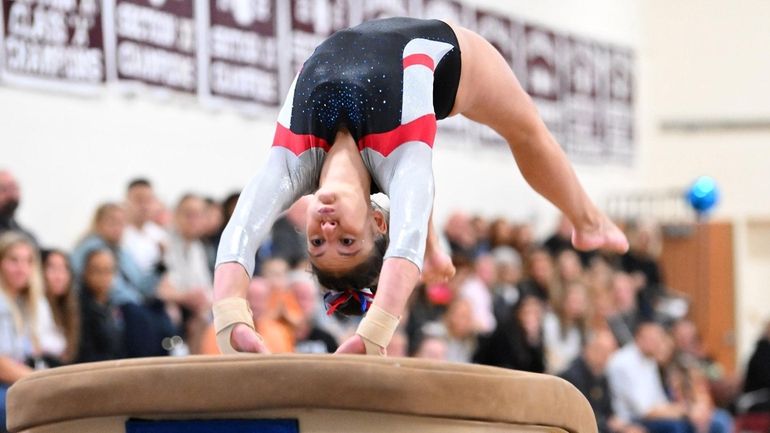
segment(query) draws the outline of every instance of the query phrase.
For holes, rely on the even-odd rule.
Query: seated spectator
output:
[[[607,322],[621,347],[633,341],[633,331],[644,318],[638,307],[636,294],[636,290],[633,279],[627,273],[621,272],[617,272],[613,275],[611,293],[612,305],[609,317],[607,317]]]
[[[613,397],[614,408],[619,418],[626,422],[637,422],[642,425],[651,433],[706,431],[710,433],[729,433],[731,421],[721,412],[715,411],[701,400],[704,394],[702,388],[698,390],[697,396],[674,382],[670,382],[674,402],[669,400],[664,389],[664,379],[661,375],[658,363],[667,359],[673,351],[673,342],[667,342],[665,333],[661,325],[650,321],[644,321],[639,324],[634,335],[634,341],[621,349],[611,358],[608,368],[608,378]]]
[[[305,221],[307,210],[307,199],[301,198],[291,206],[284,215],[279,218],[273,225],[271,232],[271,257],[285,260],[291,269],[296,269],[301,266],[307,260],[307,241],[304,233],[305,229]]]
[[[456,299],[449,307],[444,317],[445,337],[445,359],[449,361],[467,363],[471,362],[478,345],[477,331],[474,325],[473,312],[469,303],[463,299]]]
[[[449,217],[444,227],[444,234],[450,246],[451,256],[461,256],[468,260],[474,260],[477,252],[477,242],[475,230],[473,228],[470,217],[466,213],[459,211],[455,211]]]
[[[489,244],[491,249],[493,250],[499,247],[508,247],[512,248],[513,242],[513,228],[510,222],[503,218],[498,218],[489,223]]]
[[[11,231],[0,235],[0,431],[5,429],[5,397],[8,388],[18,380],[30,374],[33,370],[24,363],[29,355],[27,348],[37,344],[37,338],[33,312],[38,309],[38,303],[44,301],[41,285],[34,283],[35,279],[34,274],[40,271],[36,250],[31,240],[20,233]]]
[[[20,225],[15,218],[15,213],[21,201],[19,184],[12,173],[6,170],[0,170],[0,234],[9,231],[15,231],[25,234],[37,248],[37,241],[35,237],[31,232]]]
[[[426,335],[420,343],[414,355],[415,358],[426,359],[437,361],[447,361],[446,355],[447,347],[446,342],[443,338],[431,335]]]
[[[80,297],[82,317],[81,339],[79,347],[78,362],[89,362],[116,359],[124,357],[123,335],[120,329],[121,325],[118,319],[120,315],[118,308],[111,299],[110,293],[117,270],[115,257],[110,249],[103,248],[91,250],[85,258],[83,277],[81,281]]]
[[[486,218],[479,215],[476,215],[471,218],[471,226],[473,229],[476,240],[478,254],[488,253],[491,251],[490,232],[490,225]]]
[[[519,286],[522,274],[520,256],[516,250],[508,246],[500,246],[491,251],[496,264],[497,279],[493,289],[493,310],[497,324],[508,319],[511,311],[520,298],[520,291]]]
[[[258,333],[263,337],[266,346],[272,353],[289,353],[294,351],[295,343],[294,330],[292,324],[288,323],[278,310],[282,306],[277,302],[271,304],[271,297],[273,289],[267,279],[260,277],[256,277],[251,280],[247,297],[251,309],[255,320],[255,326]]]
[[[93,250],[110,249],[116,261],[117,269],[110,292],[111,302],[121,308],[125,324],[126,357],[160,356],[169,354],[162,344],[163,339],[175,335],[175,331],[166,313],[164,305],[157,297],[157,286],[162,274],[160,268],[148,273],[143,272],[130,255],[121,247],[121,241],[126,222],[125,212],[119,205],[107,203],[98,207],[89,232],[73,251],[71,259],[76,278],[82,279],[86,256]]]
[[[743,389],[744,393],[753,393],[758,396],[763,393],[765,398],[759,398],[753,399],[753,403],[748,405],[747,409],[754,411],[764,411],[770,413],[770,367],[770,327],[770,322],[768,322],[763,333],[757,343],[754,351],[750,358],[746,369],[744,385]]]
[[[221,234],[221,229],[224,219],[224,213],[223,206],[212,198],[208,197],[204,199],[206,204],[205,217],[205,227],[202,241],[203,241],[208,260],[209,268],[210,273],[213,275],[215,269],[216,255]]]
[[[571,249],[566,249],[557,254],[555,260],[557,277],[561,286],[563,287],[573,282],[583,278],[583,267],[577,252]]]
[[[319,308],[319,291],[315,280],[307,273],[300,271],[294,271],[290,276],[289,288],[302,312],[302,319],[294,329],[296,342],[295,347],[295,353],[334,353],[338,347],[338,343],[332,335],[320,327],[317,320],[317,315]]]
[[[545,369],[544,349],[542,336],[543,304],[538,298],[532,295],[526,294],[521,299],[514,310],[509,321],[500,324],[490,337],[480,340],[479,349],[474,356],[474,362],[514,369],[533,372],[543,373]]]
[[[174,225],[168,236],[164,260],[167,271],[158,288],[158,297],[165,301],[175,324],[180,327],[191,354],[201,354],[201,340],[206,329],[211,321],[210,314],[213,291],[213,278],[208,267],[208,260],[202,238],[204,232],[205,204],[204,199],[188,193],[181,198],[175,210]]]
[[[635,279],[635,284],[638,288],[638,298],[639,307],[646,316],[651,317],[660,297],[664,295],[665,291],[662,273],[658,261],[662,243],[662,237],[659,226],[651,222],[632,222],[628,226],[629,251],[621,257],[621,268]]]
[[[459,297],[467,300],[473,312],[473,316],[477,332],[480,334],[489,334],[495,329],[496,325],[492,300],[492,293],[491,289],[496,280],[496,267],[493,258],[489,255],[481,255],[476,260],[474,266],[474,271],[462,284],[459,289]]]
[[[64,337],[66,345],[64,350],[60,357],[60,361],[65,364],[73,362],[77,354],[80,337],[80,309],[77,292],[75,289],[74,280],[68,257],[62,250],[48,250],[43,252],[43,269],[45,293],[53,314],[53,318],[57,331]]]
[[[643,433],[643,429],[636,425],[625,422],[615,416],[612,404],[612,396],[606,376],[606,368],[611,355],[616,351],[617,347],[613,334],[606,330],[597,330],[588,336],[586,343],[582,351],[582,355],[573,360],[560,376],[574,385],[588,400],[596,417],[599,433]]]
[[[139,178],[131,181],[126,189],[126,211],[127,223],[121,238],[121,245],[123,249],[133,260],[141,271],[146,274],[154,273],[158,268],[162,271],[163,250],[167,242],[167,236],[165,230],[152,220],[157,208],[158,201],[151,184],[147,179]]]
[[[560,299],[556,299],[552,310],[547,312],[544,317],[543,332],[547,363],[547,372],[555,374],[566,368],[579,354],[588,330],[589,316],[588,312],[589,304],[585,286],[580,281],[575,281],[567,286]]]
[[[513,231],[512,246],[521,254],[525,254],[525,252],[530,251],[536,246],[533,225],[526,223],[513,225]]]
[[[519,286],[522,293],[535,296],[547,304],[551,297],[558,295],[560,289],[558,284],[558,280],[551,257],[545,249],[535,249],[529,251],[525,257],[525,277]]]

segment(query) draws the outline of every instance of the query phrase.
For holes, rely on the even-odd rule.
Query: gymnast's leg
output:
[[[623,234],[592,202],[580,184],[566,156],[559,145],[547,129],[529,95],[524,91],[507,63],[494,47],[478,34],[461,27],[452,25],[460,45],[462,65],[460,81],[452,114],[462,114],[474,121],[490,126],[506,140],[524,177],[533,188],[560,209],[574,225],[573,242],[576,248],[586,250],[602,248],[623,252],[629,247]]]

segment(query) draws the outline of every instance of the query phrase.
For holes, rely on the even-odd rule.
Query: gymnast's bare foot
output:
[[[452,262],[451,257],[439,249],[434,249],[426,253],[421,276],[422,282],[429,285],[431,284],[442,283],[446,282],[454,276],[456,270]]]
[[[622,231],[605,215],[602,213],[598,219],[598,224],[588,225],[578,228],[578,225],[573,232],[572,237],[572,244],[576,249],[586,251],[601,249],[618,253],[625,253],[629,247],[626,237]]]
[[[260,336],[252,329],[243,324],[238,324],[233,329],[231,336],[231,344],[236,351],[241,352],[249,352],[254,353],[269,354],[271,353]]]

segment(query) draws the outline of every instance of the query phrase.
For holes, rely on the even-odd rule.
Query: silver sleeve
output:
[[[323,151],[319,149],[311,149],[297,156],[284,147],[272,147],[265,165],[249,182],[241,193],[233,214],[222,234],[218,248],[216,265],[231,262],[236,262],[242,265],[249,276],[253,275],[256,251],[268,234],[279,215],[301,196],[310,192],[317,183],[319,169]]]
[[[402,145],[387,158],[392,163],[378,166],[379,175],[389,180],[386,192],[390,199],[390,242],[384,258],[399,257],[412,261],[422,272],[429,223],[433,205],[434,191],[434,181],[432,167],[432,150],[422,142],[410,142]]]

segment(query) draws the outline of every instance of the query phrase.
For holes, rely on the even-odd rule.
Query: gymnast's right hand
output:
[[[269,354],[271,353],[263,341],[254,330],[243,324],[238,324],[233,329],[230,342],[233,348],[239,352],[249,352],[254,353]]]

